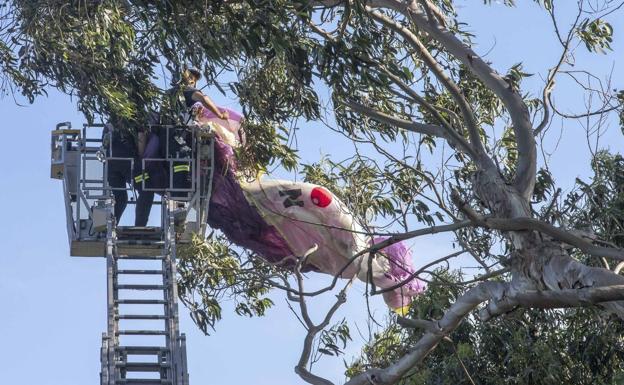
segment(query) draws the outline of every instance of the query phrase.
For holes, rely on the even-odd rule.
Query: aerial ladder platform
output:
[[[192,139],[189,144],[192,150],[181,155],[170,150],[168,141],[163,158],[136,159],[116,157],[110,144],[103,124],[85,125],[80,129],[72,129],[70,122],[57,124],[51,135],[51,178],[62,180],[70,255],[77,257],[106,257],[107,301],[107,331],[102,335],[100,385],[143,384],[189,385],[185,335],[179,332],[179,323],[176,278],[176,251],[178,245],[190,241],[192,234],[205,235],[213,171],[213,141],[196,126],[152,126],[151,130],[161,130],[168,139],[174,130],[185,130]],[[168,175],[172,175],[175,165],[186,164],[190,173],[190,186],[176,186],[171,176],[168,183],[157,190],[161,200],[153,203],[160,206],[160,226],[152,227],[120,226],[114,216],[113,188],[108,183],[108,167],[111,161],[127,162],[132,170],[141,169],[141,174],[149,162],[158,162],[169,169]],[[132,186],[121,188],[133,193]],[[150,191],[143,183],[143,190]]]

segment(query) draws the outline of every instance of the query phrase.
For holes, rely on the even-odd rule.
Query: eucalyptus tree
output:
[[[624,323],[618,321],[618,315],[594,307],[562,309],[518,309],[489,322],[481,322],[475,317],[468,317],[441,346],[430,354],[421,365],[399,383],[404,384],[442,383],[449,384],[596,384],[621,384],[624,380],[624,341],[621,337]],[[589,222],[600,239],[611,239],[617,247],[623,246],[620,237],[622,222],[613,218],[621,218],[623,181],[622,176],[622,157],[603,151],[596,154],[592,163],[593,175],[590,182],[578,180],[562,202],[562,206],[558,211],[572,227],[583,227]],[[376,333],[374,337],[364,348],[361,355],[349,365],[347,373],[351,378],[371,367],[384,367],[405,353],[424,333],[412,319],[405,318]],[[462,292],[462,274],[442,267],[437,271],[430,285],[428,295],[417,298],[411,309],[412,318],[438,318]],[[578,254],[574,256],[587,263],[603,264],[590,256]],[[620,264],[612,269],[619,273],[624,265]]]
[[[282,0],[164,1],[14,1],[2,2],[0,55],[4,92],[21,93],[31,101],[51,87],[78,97],[80,110],[90,119],[115,115],[140,125],[149,111],[157,107],[163,78],[172,77],[186,64],[202,68],[209,82],[238,97],[245,113],[248,144],[240,156],[251,176],[274,162],[292,170],[297,164],[296,150],[288,142],[295,122],[306,120],[325,125],[354,144],[354,153],[304,166],[306,179],[333,188],[370,232],[390,234],[386,244],[446,231],[454,235],[459,251],[435,261],[440,264],[466,251],[483,270],[476,278],[454,284],[462,287],[433,319],[418,319],[416,311],[401,323],[423,329],[409,346],[380,367],[368,366],[353,373],[347,384],[397,384],[466,319],[474,316],[485,322],[519,308],[548,309],[593,305],[624,318],[624,278],[620,274],[624,252],[618,245],[621,209],[588,211],[573,205],[584,199],[603,199],[614,191],[580,188],[566,201],[537,152],[553,120],[564,123],[576,119],[597,120],[623,118],[624,93],[600,82],[602,75],[581,68],[574,60],[579,50],[608,51],[614,35],[610,20],[616,20],[623,3],[615,0],[574,1],[575,17],[564,21],[557,9],[572,6],[570,1],[534,0],[549,18],[559,49],[558,60],[544,70],[544,80],[536,97],[521,88],[527,75],[519,64],[501,73],[473,49],[473,36],[466,30],[453,0],[287,1]],[[201,299],[186,298],[204,329],[220,317],[214,296],[243,293],[241,314],[262,314],[270,303],[261,298],[266,291],[261,285],[281,287],[306,312],[305,301],[315,293],[303,292],[299,274],[248,265],[248,257],[213,245],[204,250],[221,250],[227,261],[216,268],[201,268],[196,274],[218,274],[214,280],[194,279],[193,268],[203,264],[191,260],[182,283],[186,293],[198,293]],[[309,370],[315,338],[320,339],[322,352],[337,353],[340,349],[332,340],[346,341],[347,330],[341,323],[328,328],[333,311],[345,301],[342,289],[335,304],[320,325],[309,324],[303,351],[295,370],[310,384],[332,383]],[[563,76],[572,78],[598,107],[570,115],[555,103],[556,81]],[[430,264],[416,273],[437,278]],[[223,260],[208,253],[206,264],[213,267]],[[245,280],[222,271],[243,268]],[[433,162],[430,154],[446,154],[441,162]],[[370,295],[382,293],[370,284]],[[466,8],[488,6],[484,4],[465,4]],[[371,246],[370,259],[379,248]],[[503,0],[504,5],[513,6],[513,0]]]

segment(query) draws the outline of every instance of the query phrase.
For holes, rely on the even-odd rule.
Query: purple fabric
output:
[[[148,137],[146,146],[143,153],[143,158],[157,158],[159,154],[159,149],[160,141],[158,137],[159,136],[154,133],[150,133]]]
[[[210,227],[221,230],[228,239],[240,246],[252,250],[269,262],[275,264],[283,264],[289,267],[295,266],[292,259],[284,260],[293,254],[287,243],[274,227],[268,224],[260,215],[256,209],[249,204],[243,192],[235,175],[236,167],[233,149],[216,136],[214,142],[215,168],[213,178],[213,188],[209,206],[209,213],[207,222]]]
[[[214,165],[213,184],[207,221],[209,226],[220,231],[232,242],[256,253],[268,262],[291,268],[295,266],[294,251],[307,250],[305,242],[313,242],[314,236],[318,236],[317,244],[326,246],[313,256],[324,259],[316,262],[323,268],[322,272],[330,274],[335,271],[331,263],[334,259],[349,258],[365,241],[350,234],[345,240],[335,234],[321,234],[316,229],[317,234],[287,223],[280,218],[274,219],[275,213],[281,213],[281,185],[292,185],[292,183],[281,181],[265,182],[264,189],[261,183],[240,184],[236,175],[237,165],[234,151],[231,146],[237,146],[240,142],[230,134],[241,134],[240,125],[241,116],[230,110],[230,117],[227,121],[216,118],[210,111],[202,109],[198,115],[200,122],[217,124],[214,142]],[[425,284],[417,278],[409,279],[414,270],[411,259],[411,251],[401,242],[388,246],[380,251],[385,255],[371,265],[373,281],[379,288],[389,288],[408,280],[404,285],[384,294],[384,299],[389,306],[403,314],[413,297],[425,290]],[[332,223],[333,219],[347,223],[347,227],[353,226],[351,213],[332,212],[331,215],[319,216],[322,224]],[[300,186],[300,194],[305,187],[312,192],[323,188],[313,185]],[[322,271],[315,266],[309,263],[303,267],[303,271]],[[381,237],[369,241],[373,244],[378,243],[387,238]],[[350,275],[363,273],[366,271],[352,271]],[[278,228],[269,224],[267,220],[277,224]],[[316,202],[311,201],[319,207],[327,207]],[[289,243],[281,234],[287,235]],[[293,215],[293,221],[297,220],[297,215]],[[284,208],[291,207],[284,204]]]
[[[411,253],[403,242],[397,242],[380,250],[389,258],[390,264],[390,269],[387,274],[393,277],[408,277],[413,272],[411,260]],[[376,244],[386,240],[389,237],[378,237],[373,239],[373,244]]]
[[[147,182],[147,186],[150,188],[162,188],[164,189],[167,184],[167,173],[164,161],[153,161],[145,160],[145,170],[148,174],[150,178]],[[153,133],[150,133],[147,140],[146,146],[144,150],[142,158],[144,159],[157,158],[162,158],[159,152],[160,146],[160,140],[157,134]]]
[[[411,259],[411,252],[402,241],[381,249],[381,252],[387,256],[389,263],[389,271],[384,273],[384,277],[398,283],[407,280],[414,271],[413,265]],[[417,278],[413,278],[408,283],[392,292],[384,293],[387,302],[392,301],[399,303],[399,297],[410,297],[422,293],[425,289],[425,283]],[[372,244],[377,244],[387,239],[389,237],[377,237],[372,240]],[[398,298],[390,300],[393,295]],[[405,303],[406,299],[400,299]]]

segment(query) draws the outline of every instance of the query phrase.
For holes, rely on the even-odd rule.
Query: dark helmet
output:
[[[201,79],[202,75],[200,70],[194,67],[190,67],[192,68],[188,68],[188,72],[190,72],[197,80]]]

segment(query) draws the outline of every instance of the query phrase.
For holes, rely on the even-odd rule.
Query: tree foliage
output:
[[[623,325],[615,315],[592,308],[577,309],[537,310],[517,310],[485,324],[470,316],[433,352],[407,377],[399,383],[404,385],[429,384],[535,384],[616,385],[624,381],[624,343],[622,339]],[[372,367],[386,367],[409,351],[409,347],[422,337],[423,331],[405,328],[393,323],[388,328],[376,333],[372,341],[363,349],[362,356],[348,366],[346,376],[352,377]],[[461,281],[461,275],[454,271],[439,271],[429,286],[428,296],[418,298],[412,306],[411,315],[417,318],[438,318],[461,293],[461,286],[452,286]]]
[[[0,61],[3,93],[20,93],[30,101],[52,88],[77,96],[78,106],[89,120],[119,118],[130,128],[143,124],[149,112],[159,109],[161,94],[186,66],[201,67],[209,83],[240,100],[246,119],[247,145],[238,154],[247,177],[278,164],[336,192],[370,233],[385,232],[399,240],[448,230],[455,253],[439,260],[441,264],[463,252],[472,255],[481,277],[465,282],[454,271],[422,267],[421,278],[431,280],[431,290],[413,305],[410,317],[440,324],[439,330],[406,331],[395,325],[380,333],[364,351],[364,357],[349,368],[350,385],[408,383],[466,383],[467,372],[481,383],[586,383],[593,374],[606,384],[621,381],[621,324],[610,312],[624,317],[622,262],[622,157],[591,146],[595,176],[589,183],[578,180],[572,189],[557,180],[540,145],[553,138],[552,124],[582,124],[590,144],[614,118],[622,125],[624,93],[577,60],[583,54],[603,54],[612,49],[614,27],[623,4],[614,0],[566,2],[551,0],[532,1],[552,28],[558,59],[537,75],[525,71],[521,58],[505,70],[473,51],[475,39],[454,0],[328,0],[100,1],[14,0],[0,3]],[[305,322],[305,295],[292,287],[299,276],[269,268],[216,236],[206,243],[196,239],[183,253],[180,269],[181,298],[205,333],[221,318],[221,300],[233,297],[236,313],[261,316],[271,304],[266,298],[267,287],[281,287],[299,307]],[[308,383],[330,383],[306,369],[318,354],[339,355],[350,338],[348,324],[327,321],[317,325],[306,321],[308,335],[296,370]],[[298,167],[297,149],[292,144],[300,123],[307,121],[353,143],[352,151]],[[564,77],[577,86],[587,102],[587,111],[571,112],[558,104],[556,82]],[[598,303],[600,308],[552,310]],[[345,298],[342,290],[328,318]],[[485,1],[467,7],[486,7],[498,2]],[[544,79],[538,87],[526,85],[537,79]],[[506,0],[497,6],[514,6],[513,0]]]
[[[485,324],[470,316],[450,335],[450,339],[429,356],[402,384],[469,384],[473,382],[479,384],[593,384],[614,385],[624,382],[624,325],[615,314],[594,308],[547,310],[519,309]],[[622,217],[624,180],[622,155],[602,151],[596,154],[592,163],[594,174],[590,181],[576,180],[576,185],[562,202],[562,208],[555,211],[563,216],[560,220],[570,223],[576,228],[589,229],[602,239],[611,239],[617,246],[622,247]],[[373,339],[362,351],[362,355],[348,366],[346,373],[350,378],[371,367],[384,367],[404,354],[423,334],[422,330],[406,329],[393,322],[388,328],[376,333]],[[427,296],[417,298],[411,307],[410,317],[418,319],[438,319],[462,292],[463,275],[455,270],[442,269],[437,271],[430,282]],[[598,264],[595,260],[579,255],[587,264]]]
[[[214,329],[216,324],[222,317],[222,304],[229,301],[233,303],[235,313],[242,316],[263,316],[274,303],[266,296],[270,288],[266,283],[266,278],[281,275],[277,270],[260,261],[257,257],[248,258],[237,254],[230,248],[230,243],[221,236],[211,235],[207,240],[195,235],[190,243],[180,245],[177,255],[179,259],[177,264],[179,296],[183,304],[189,309],[191,317],[196,324],[205,334],[209,334],[210,329]]]

